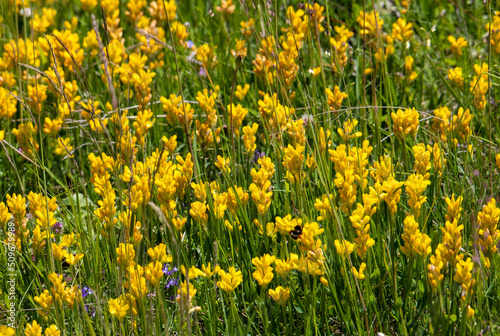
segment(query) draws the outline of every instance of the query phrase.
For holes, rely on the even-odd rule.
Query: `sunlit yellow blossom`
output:
[[[116,248],[117,258],[117,263],[123,267],[126,267],[133,264],[134,262],[135,253],[134,248],[132,244],[128,244],[120,243],[118,248]]]
[[[220,266],[218,265],[216,265],[212,270],[210,262],[206,265],[208,266],[202,265],[202,266],[200,275],[206,278],[211,278],[214,274],[218,274],[218,273],[220,270]]]
[[[276,272],[277,273],[282,277],[286,277],[292,269],[296,269],[297,267],[296,263],[299,259],[298,255],[292,253],[287,259],[277,259],[275,260]]]
[[[167,263],[172,262],[172,256],[168,254],[167,253],[166,249],[166,245],[162,243],[159,244],[153,248],[149,248],[147,252],[150,257],[152,261],[158,261],[161,263]]]
[[[208,214],[206,212],[207,208],[206,205],[200,202],[194,202],[191,204],[191,208],[189,212],[190,214],[196,222],[200,224],[205,225],[206,222],[208,218]]]
[[[44,290],[40,295],[33,298],[36,303],[43,309],[43,313],[46,317],[49,312],[52,306],[53,301],[53,297],[50,294],[48,290]]]
[[[422,257],[426,257],[432,250],[430,244],[432,239],[425,234],[426,233],[421,233],[418,228],[418,224],[415,220],[413,215],[405,217],[407,218],[404,221],[404,234],[402,234],[402,238],[404,242],[404,246],[401,246],[401,250],[406,256],[411,257],[415,255],[419,255]]]
[[[224,270],[220,270],[218,273],[221,279],[221,280],[217,282],[218,287],[227,292],[232,292],[243,280],[243,276],[241,272],[242,271],[236,271],[235,267],[230,267],[228,272],[227,274]]]
[[[128,303],[120,297],[116,299],[110,299],[108,302],[109,312],[110,314],[121,322],[125,317],[129,311],[130,307]]]
[[[147,267],[145,269],[145,273],[146,279],[150,282],[153,287],[157,286],[157,285],[163,276],[164,275],[162,269],[163,266],[161,262],[157,260],[157,261],[149,263]]]
[[[393,128],[395,134],[400,141],[404,142],[407,135],[415,137],[418,131],[419,125],[419,113],[413,108],[404,110],[398,109],[397,113],[391,113],[391,116],[394,123]]]
[[[355,245],[346,240],[343,240],[341,243],[339,240],[335,240],[334,243],[337,253],[343,257],[345,257],[349,255],[354,251]]]
[[[217,158],[217,162],[216,160],[215,165],[220,171],[225,173],[228,174],[231,172],[230,165],[230,158],[223,158],[222,156],[218,155]]]
[[[412,23],[406,23],[406,20],[402,19],[403,18],[398,18],[397,22],[393,24],[392,33],[392,37],[397,40],[402,41],[400,42],[404,43],[410,39],[413,34],[412,25]]]
[[[288,299],[289,299],[290,295],[290,290],[289,288],[285,288],[281,286],[279,286],[275,289],[269,289],[268,293],[273,299],[275,301],[281,305],[285,304]]]
[[[252,263],[257,269],[252,275],[257,282],[262,286],[266,286],[270,283],[274,276],[273,269],[270,265],[276,260],[276,256],[271,256],[268,254],[266,254],[260,258],[256,257],[252,259]]]
[[[472,262],[470,257],[466,261],[462,260],[456,265],[457,269],[455,274],[453,278],[455,281],[461,285],[462,292],[461,295],[462,299],[465,299],[465,297],[473,293],[472,287],[475,283],[475,279],[472,279],[473,262]]]
[[[366,267],[366,263],[362,262],[359,268],[359,272],[354,266],[351,268],[351,270],[354,275],[358,280],[362,280],[365,279],[364,270],[365,272]]]
[[[326,93],[328,101],[328,105],[329,105],[331,111],[335,111],[339,109],[340,109],[343,99],[348,97],[348,96],[345,92],[341,92],[339,87],[335,86],[333,93],[329,88],[326,89]]]
[[[399,202],[401,193],[402,192],[401,188],[404,184],[403,182],[399,182],[391,176],[387,180],[383,182],[382,187],[383,192],[382,198],[387,204],[389,208],[391,215],[394,216],[397,211],[397,203]]]
[[[493,197],[483,208],[478,214],[477,218],[478,226],[479,243],[481,247],[485,260],[486,267],[489,268],[494,257],[497,251],[497,244],[500,239],[500,231],[498,227],[498,224],[500,220],[500,209],[496,205],[496,201]]]
[[[337,131],[342,138],[344,142],[347,142],[352,139],[357,138],[362,136],[362,132],[354,132],[354,128],[356,127],[358,123],[357,119],[353,119],[351,122],[351,120],[347,120],[344,124],[344,129],[338,128],[338,130]]]
[[[361,27],[360,33],[363,38],[367,39],[371,39],[378,36],[379,32],[382,30],[384,22],[379,16],[379,12],[373,11],[366,13],[361,10],[356,20]]]
[[[437,254],[430,257],[430,262],[427,266],[428,271],[427,275],[429,284],[431,285],[433,291],[435,291],[439,288],[440,284],[444,277],[445,276],[441,273],[442,267],[443,269],[444,264],[439,253],[435,253]]]
[[[461,67],[456,67],[452,69],[449,69],[448,72],[448,79],[457,85],[457,87],[462,88],[463,88],[464,84],[464,81],[462,69]]]
[[[458,37],[458,39],[457,40],[454,36],[450,35],[447,39],[451,44],[450,48],[451,52],[457,56],[461,56],[462,54],[462,49],[467,46],[467,41],[462,37]]]
[[[34,321],[30,324],[26,324],[25,331],[25,336],[41,336],[42,334],[42,327],[38,324],[36,320],[32,320]]]
[[[413,213],[417,219],[419,218],[422,205],[427,201],[427,197],[423,195],[427,186],[432,183],[419,173],[409,175],[407,182],[405,184],[407,194],[409,198],[408,203],[409,207],[412,209]]]

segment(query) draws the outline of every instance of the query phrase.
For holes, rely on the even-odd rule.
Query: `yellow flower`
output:
[[[472,318],[475,314],[474,308],[473,310],[470,306],[469,304],[467,307],[467,316],[468,318]]]
[[[430,258],[430,263],[427,265],[428,271],[427,275],[429,284],[431,285],[433,291],[436,291],[444,277],[444,274],[441,273],[441,271],[444,266],[444,264],[441,258],[441,255],[436,250],[436,255],[432,255]]]
[[[364,194],[363,199],[364,205],[358,203],[357,207],[349,218],[354,228],[355,228],[357,237],[354,240],[356,244],[356,251],[360,258],[364,260],[366,256],[368,249],[374,245],[375,241],[371,238],[369,234],[370,224],[369,224],[371,217],[374,213],[376,211],[376,207],[372,207],[373,201],[368,195]]]
[[[463,88],[464,84],[464,81],[462,69],[461,67],[456,67],[452,69],[449,69],[448,72],[448,79],[454,83],[460,88]]]
[[[206,278],[211,278],[214,274],[218,274],[218,273],[220,270],[220,266],[218,265],[216,265],[212,271],[210,262],[206,265],[208,266],[202,265],[201,269],[201,273],[200,275]]]
[[[453,223],[454,219],[459,220],[461,216],[462,207],[461,206],[463,200],[463,196],[459,196],[456,200],[453,193],[451,199],[447,197],[445,201],[447,205],[447,209],[446,220]]]
[[[150,282],[153,287],[156,287],[157,285],[160,281],[163,276],[162,265],[163,267],[162,263],[157,260],[153,262],[149,263],[145,270],[146,279]]]
[[[415,137],[418,131],[419,125],[419,114],[414,108],[404,110],[398,109],[397,113],[391,113],[391,116],[394,123],[393,127],[393,131],[400,141],[404,142],[407,135],[411,135]]]
[[[449,131],[453,133],[456,137],[456,139],[453,139],[455,146],[459,140],[463,143],[467,142],[470,135],[471,135],[472,131],[470,128],[470,124],[474,116],[475,115],[471,114],[469,109],[465,110],[461,107],[460,107],[456,115],[453,116],[450,124]]]
[[[313,77],[317,77],[321,72],[321,68],[319,67],[314,67],[316,68],[312,68],[308,70],[309,72],[310,73],[311,73]]]
[[[275,289],[269,289],[268,293],[273,299],[275,301],[281,305],[285,304],[286,302],[289,298],[290,294],[290,290],[287,286],[287,288],[281,287],[283,286],[279,286]]]
[[[391,176],[387,180],[383,182],[382,187],[383,193],[381,197],[387,204],[389,208],[391,215],[394,216],[397,210],[397,203],[399,202],[401,193],[401,188],[404,184],[403,182],[399,182]]]
[[[239,104],[236,106],[233,104],[227,106],[227,111],[229,112],[230,120],[232,123],[233,130],[236,136],[239,136],[239,131],[243,120],[248,113],[248,109],[244,108]]]
[[[246,37],[251,37],[255,21],[253,18],[250,18],[249,21],[242,21],[240,22],[241,30],[242,35],[243,35]]]
[[[241,85],[237,85],[236,89],[234,93],[236,97],[240,100],[244,100],[250,88],[250,84],[246,84],[242,87]]]
[[[63,281],[63,276],[62,274],[58,275],[55,273],[51,273],[48,277],[52,285],[51,291],[53,296],[55,300],[58,304],[61,304],[65,294],[66,284],[67,283]]]
[[[458,39],[457,40],[454,36],[450,35],[447,39],[451,44],[450,49],[452,53],[456,56],[461,56],[462,54],[462,49],[467,46],[467,41],[462,37],[458,37]]]
[[[220,171],[225,173],[228,174],[231,172],[230,165],[230,158],[225,158],[219,155],[217,155],[217,160],[215,163],[215,165]]]
[[[42,327],[38,324],[36,320],[34,320],[30,325],[29,322],[26,326],[25,331],[25,336],[41,336],[42,334]]]
[[[9,212],[7,207],[4,202],[0,202],[0,229],[1,227],[4,231],[8,221],[12,218],[12,214]]]
[[[350,212],[356,200],[357,190],[357,184],[355,183],[356,175],[353,167],[348,167],[344,174],[338,172],[335,176],[334,182],[336,186],[339,190],[340,206],[343,212],[348,215]]]
[[[0,325],[0,335],[7,336],[15,336],[16,334],[15,330],[12,328],[4,325]]]
[[[485,264],[488,269],[491,264],[491,260],[495,255],[497,251],[497,244],[500,239],[500,231],[498,228],[498,224],[500,220],[500,209],[496,205],[496,201],[493,197],[483,208],[478,214],[477,218],[478,226],[479,243],[483,254],[485,258]]]
[[[360,33],[363,38],[367,39],[372,38],[378,36],[379,31],[381,31],[383,26],[384,22],[379,16],[378,12],[374,11],[366,13],[361,10],[356,20],[361,27]]]
[[[439,253],[441,259],[445,262],[449,262],[453,268],[457,262],[463,259],[464,255],[460,253],[462,246],[462,241],[461,232],[464,228],[464,225],[458,225],[458,218],[454,218],[451,222],[447,220],[445,224],[444,228],[440,228],[443,234],[442,242],[437,246],[436,250],[436,254]]]
[[[469,92],[473,93],[474,99],[474,106],[479,109],[483,109],[486,105],[486,93],[488,92],[490,84],[488,82],[488,71],[489,71],[487,62],[481,65],[475,64],[474,67],[476,74],[473,79],[470,83],[470,87]]]
[[[195,279],[199,276],[203,276],[203,272],[195,266],[193,266],[188,269],[183,265],[181,265],[180,270],[182,274],[186,277],[186,273],[189,280],[191,280]],[[186,272],[187,270],[187,274]]]
[[[38,113],[42,110],[42,106],[45,101],[47,98],[46,90],[47,92],[47,86],[39,84],[34,86],[28,85],[28,105],[32,108],[32,112],[37,113]]]
[[[109,311],[110,314],[121,322],[122,322],[125,317],[129,311],[130,309],[130,305],[121,297],[120,297],[116,299],[111,299],[108,301]]]
[[[270,265],[276,260],[276,256],[271,256],[268,254],[266,254],[260,258],[256,257],[252,259],[252,264],[258,268],[253,274],[253,276],[261,286],[266,286],[270,283],[274,276],[273,269]]]
[[[161,263],[167,263],[172,262],[173,259],[172,256],[167,254],[166,251],[166,245],[162,243],[161,243],[153,248],[149,248],[147,252],[148,254],[151,258],[154,263],[154,261],[158,261]]]
[[[244,191],[242,187],[234,187],[229,189],[228,188],[227,196],[225,200],[226,204],[226,205],[229,210],[233,215],[236,214],[237,210],[240,209],[244,209],[248,203],[249,197],[248,193]]]
[[[335,247],[337,252],[340,256],[345,257],[349,255],[354,251],[355,245],[355,244],[348,242],[350,241],[344,240],[343,239],[342,244],[339,240],[335,240],[334,243]]]
[[[56,325],[52,324],[50,327],[46,328],[45,332],[45,336],[60,336],[61,334],[61,332]]]
[[[200,202],[194,202],[192,203],[191,204],[191,208],[189,212],[190,214],[197,223],[204,225],[208,219],[208,215],[206,212],[207,208],[206,205]]]
[[[456,267],[457,267],[456,272],[453,278],[455,281],[461,285],[462,292],[461,294],[463,300],[467,295],[472,294],[472,287],[475,283],[475,281],[472,277],[473,263],[470,257],[466,261],[460,260]]]
[[[362,132],[353,132],[358,123],[357,119],[353,119],[351,122],[351,120],[347,120],[344,124],[344,129],[338,128],[337,132],[340,135],[344,142],[347,142],[352,139],[357,138],[362,136]]]
[[[56,147],[54,150],[54,154],[61,156],[63,156],[69,154],[71,158],[73,155],[70,153],[72,152],[74,148],[73,147],[70,143],[70,138],[58,138]]]
[[[221,13],[225,16],[228,16],[233,13],[236,7],[235,6],[233,3],[233,0],[221,0],[221,5],[216,7],[216,11],[220,12]]]
[[[51,295],[50,294],[48,290],[44,290],[44,292],[39,295],[34,297],[34,301],[43,309],[43,312],[40,312],[45,316],[47,316],[52,306],[53,300],[53,296]]]
[[[298,255],[293,253],[286,259],[276,259],[275,262],[276,267],[276,271],[281,277],[285,278],[289,273],[292,269],[296,269],[297,267],[297,262],[299,259]]]
[[[79,253],[75,255],[72,254],[72,253],[68,253],[65,255],[66,261],[69,265],[73,266],[83,259],[84,255],[83,253]]]
[[[212,47],[208,44],[204,44],[202,45],[196,49],[196,59],[200,62],[207,68],[211,67],[216,61],[216,57],[214,52],[214,48]]]
[[[177,231],[181,231],[185,225],[187,221],[187,218],[179,218],[175,217],[171,219],[174,226]]]
[[[406,192],[409,198],[408,203],[409,206],[412,210],[416,218],[419,218],[422,205],[427,201],[427,197],[421,195],[425,192],[426,187],[432,183],[425,177],[417,173],[409,176],[405,184],[406,188]]]
[[[405,20],[401,18],[399,18],[396,23],[393,24],[392,34],[392,38],[393,38],[400,41],[404,43],[410,39],[413,33],[412,28],[412,23],[407,24]]]
[[[430,175],[426,173],[431,169],[431,163],[430,163],[432,148],[427,151],[425,145],[422,143],[412,147],[413,151],[415,160],[414,166],[415,172],[423,176],[427,179]]]
[[[68,288],[65,289],[64,298],[69,308],[72,309],[76,300],[79,299],[81,299],[81,292],[78,286],[75,285],[74,287]]]
[[[149,109],[147,109],[143,111],[139,111],[137,115],[136,121],[134,121],[133,125],[136,130],[136,136],[140,144],[143,145],[145,144],[144,138],[150,128],[152,128],[155,122],[155,118],[151,119],[153,116],[153,112]]]
[[[418,224],[415,220],[413,215],[405,217],[407,218],[404,221],[404,234],[402,234],[402,238],[404,242],[404,246],[400,247],[402,252],[409,257],[416,255],[421,255],[419,256],[426,257],[431,251],[431,245],[430,247],[431,239],[425,233],[421,233],[418,228]]]
[[[134,261],[135,253],[134,248],[132,244],[128,244],[120,243],[118,248],[116,248],[117,257],[117,261],[120,266],[125,268],[130,265],[134,265]]]
[[[359,271],[353,266],[352,266],[351,270],[354,275],[358,280],[362,280],[366,278],[365,277],[364,272],[366,268],[366,264],[364,262],[360,264]]]
[[[290,138],[291,145],[294,147],[298,144],[305,146],[306,140],[306,133],[304,127],[304,118],[303,120],[302,118],[295,121],[291,119],[289,121],[286,125],[287,133]]]
[[[217,282],[218,287],[227,292],[231,292],[242,282],[243,278],[241,271],[236,271],[235,267],[230,267],[228,272],[227,274],[224,270],[220,270],[218,273],[221,278],[221,280]]]
[[[305,147],[297,143],[296,148],[295,148],[290,145],[286,148],[284,150],[283,166],[286,170],[287,174],[287,178],[292,182],[299,182],[305,177],[305,173],[303,171],[304,154],[303,153]]]
[[[328,88],[325,90],[326,92],[328,103],[329,106],[331,111],[335,111],[339,109],[341,107],[343,99],[348,97],[348,96],[345,92],[341,92],[338,86],[335,86],[333,92]]]

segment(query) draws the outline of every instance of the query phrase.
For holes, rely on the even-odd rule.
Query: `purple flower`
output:
[[[178,271],[178,268],[175,266],[173,267],[169,270],[168,264],[164,264],[162,268],[162,270],[165,276],[170,276],[174,273]]]
[[[204,77],[207,75],[205,69],[202,67],[200,67],[199,74],[198,72],[199,76]]]
[[[188,49],[191,49],[194,45],[195,44],[191,41],[187,41],[186,44]]]
[[[156,292],[154,291],[152,292],[147,294],[147,297],[150,298],[152,297],[156,297]]]
[[[60,222],[56,222],[52,227],[52,231],[56,234],[58,234],[62,233],[63,229],[63,224]]]
[[[167,290],[171,287],[177,286],[178,284],[178,278],[171,278],[171,280],[170,278],[165,286],[165,290]]]
[[[259,159],[263,158],[265,155],[266,154],[262,152],[257,148],[254,153],[253,160],[254,163],[257,163]]]
[[[88,295],[92,295],[93,294],[93,290],[89,287],[85,285],[84,285],[81,290],[82,296],[82,298],[84,298],[88,296]]]
[[[84,308],[85,308],[86,311],[91,318],[94,318],[96,314],[96,310],[94,306],[92,305],[85,304]]]

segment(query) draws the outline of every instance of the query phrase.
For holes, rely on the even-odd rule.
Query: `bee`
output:
[[[292,239],[296,240],[300,238],[302,234],[302,227],[300,225],[296,225],[293,230],[289,232],[292,238]]]

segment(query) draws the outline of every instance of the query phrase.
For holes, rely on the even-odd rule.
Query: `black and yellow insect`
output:
[[[296,225],[292,231],[290,231],[290,236],[291,234],[292,239],[296,240],[300,238],[302,234],[302,227],[300,225]]]

